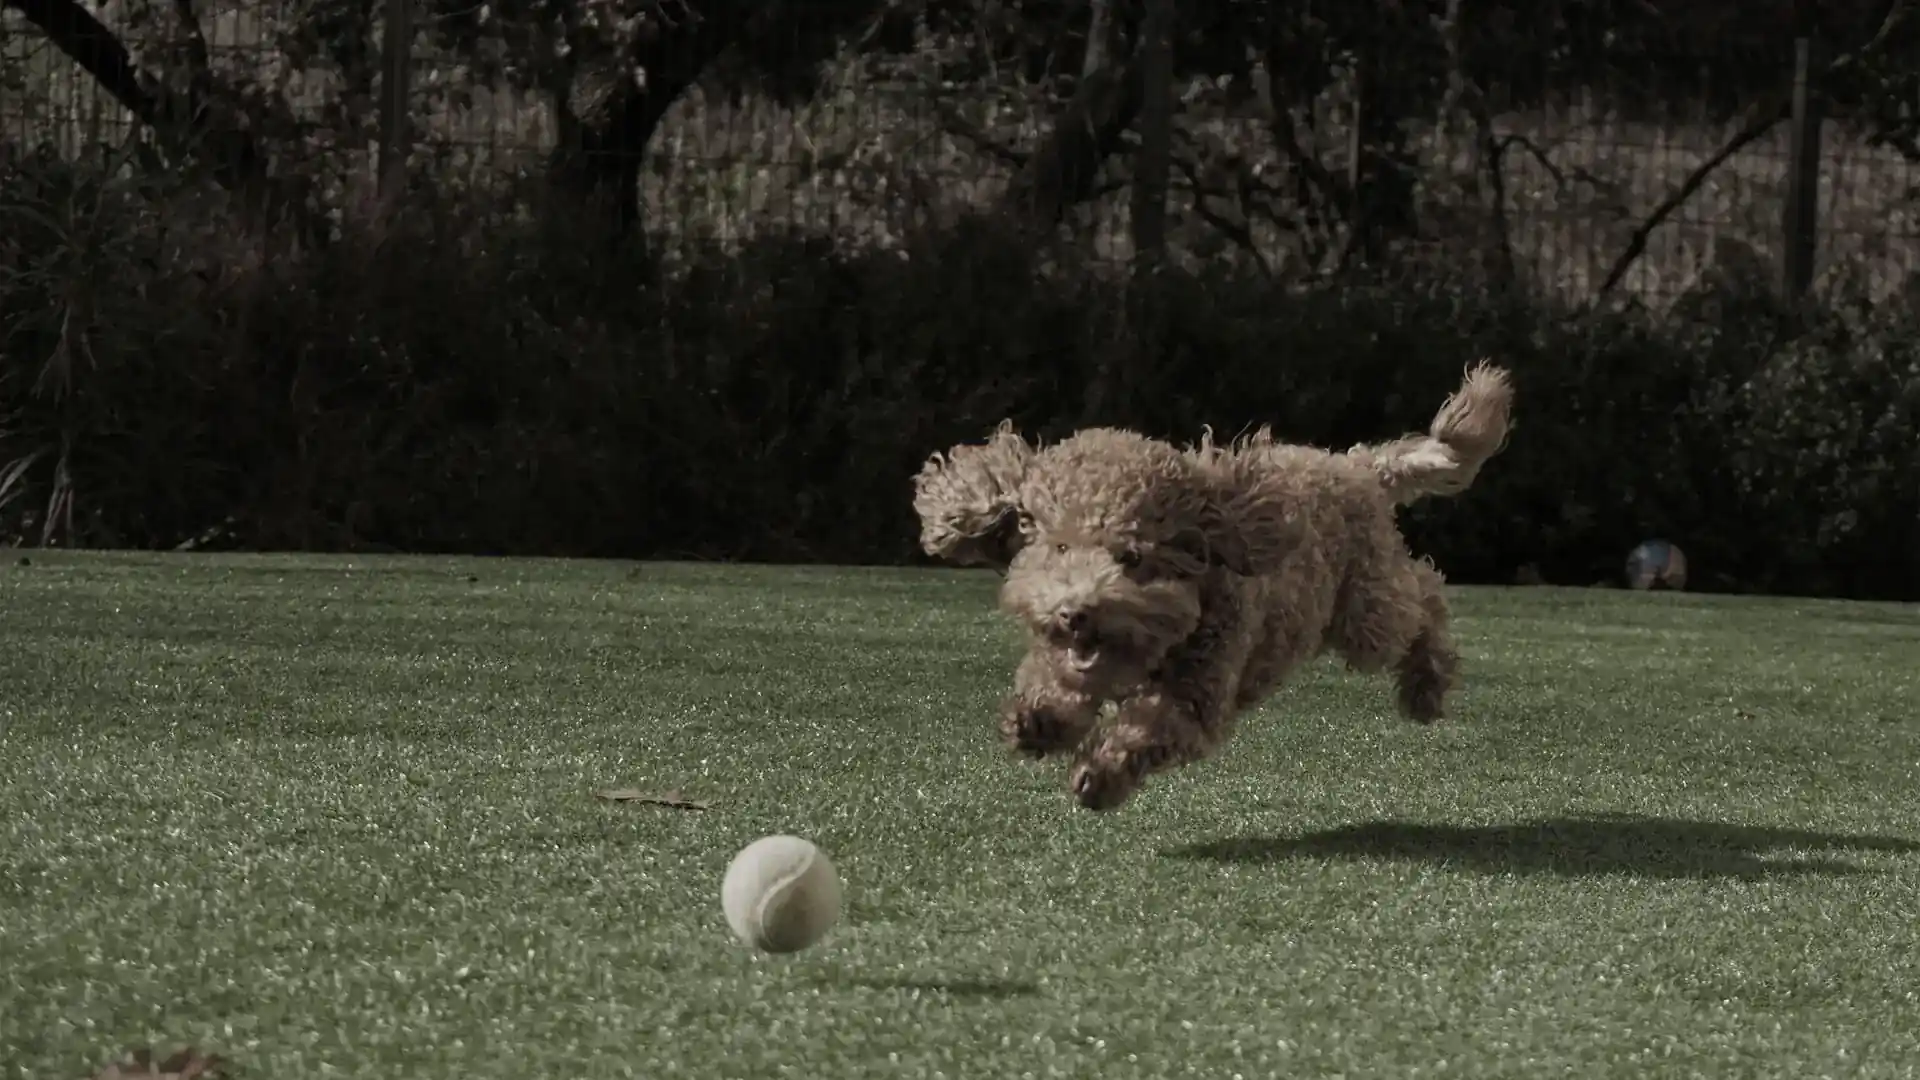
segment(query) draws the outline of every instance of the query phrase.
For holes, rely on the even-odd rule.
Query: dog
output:
[[[998,607],[1023,625],[1029,643],[999,712],[999,731],[1014,750],[1036,759],[1076,752],[1068,785],[1081,807],[1103,812],[1123,805],[1151,775],[1205,759],[1229,736],[1237,717],[1275,692],[1299,663],[1334,651],[1356,672],[1394,672],[1399,712],[1422,725],[1441,720],[1460,667],[1440,570],[1411,556],[1397,525],[1395,508],[1427,496],[1455,496],[1506,445],[1514,393],[1508,372],[1485,360],[1469,368],[1459,389],[1443,403],[1427,432],[1337,452],[1276,441],[1267,427],[1223,446],[1209,432],[1188,448],[1111,426],[1084,429],[1053,445],[1029,443],[1004,420],[984,443],[963,444],[930,456],[913,481],[922,550],[953,565],[990,566],[1004,574]]]

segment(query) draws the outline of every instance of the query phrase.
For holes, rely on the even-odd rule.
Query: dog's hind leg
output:
[[[1424,618],[1418,632],[1397,664],[1398,705],[1402,713],[1416,722],[1430,724],[1442,718],[1445,712],[1445,698],[1458,682],[1459,657],[1449,630],[1449,610],[1444,592],[1444,578],[1437,569],[1425,562],[1415,565],[1421,586],[1420,605]]]
[[[1415,562],[1404,553],[1382,553],[1350,571],[1335,601],[1328,640],[1351,670],[1367,674],[1382,672],[1404,659],[1430,618],[1422,600],[1425,588],[1419,573],[1426,565]]]
[[[1381,559],[1351,575],[1341,590],[1330,634],[1331,642],[1352,670],[1371,674],[1391,669],[1396,673],[1399,709],[1406,717],[1427,725],[1443,716],[1444,700],[1456,680],[1458,657],[1449,634],[1443,575],[1430,564],[1401,554]]]

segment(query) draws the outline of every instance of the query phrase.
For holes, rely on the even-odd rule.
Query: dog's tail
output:
[[[1396,504],[1405,504],[1429,495],[1455,495],[1469,487],[1482,466],[1503,448],[1509,431],[1513,390],[1508,372],[1483,360],[1468,370],[1460,388],[1443,403],[1426,435],[1409,435],[1387,443],[1358,446],[1350,454],[1367,457]]]

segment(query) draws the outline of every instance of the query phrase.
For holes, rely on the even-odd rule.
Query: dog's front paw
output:
[[[1082,739],[1092,725],[1088,719],[1051,705],[1030,703],[1017,699],[1008,699],[1001,712],[1000,725],[1003,738],[1017,752],[1036,759],[1071,749]]]
[[[1095,811],[1107,811],[1117,809],[1126,802],[1142,783],[1146,771],[1128,755],[1095,755],[1078,762],[1071,771],[1069,778],[1070,789],[1081,807]]]
[[[1088,810],[1103,811],[1115,809],[1125,803],[1143,784],[1149,775],[1168,766],[1174,759],[1171,749],[1162,745],[1122,746],[1109,739],[1097,746],[1081,758],[1070,772],[1069,786],[1080,805]]]

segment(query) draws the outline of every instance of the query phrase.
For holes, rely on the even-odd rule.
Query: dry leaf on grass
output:
[[[108,1065],[94,1076],[91,1080],[217,1080],[225,1063],[219,1057],[204,1054],[192,1048],[185,1048],[162,1060],[156,1061],[151,1050],[143,1048],[134,1051],[125,1059]]]
[[[637,802],[679,809],[706,810],[710,808],[709,804],[688,798],[676,790],[659,793],[648,793],[633,789],[613,789],[596,792],[596,797],[606,801],[619,802]]]

